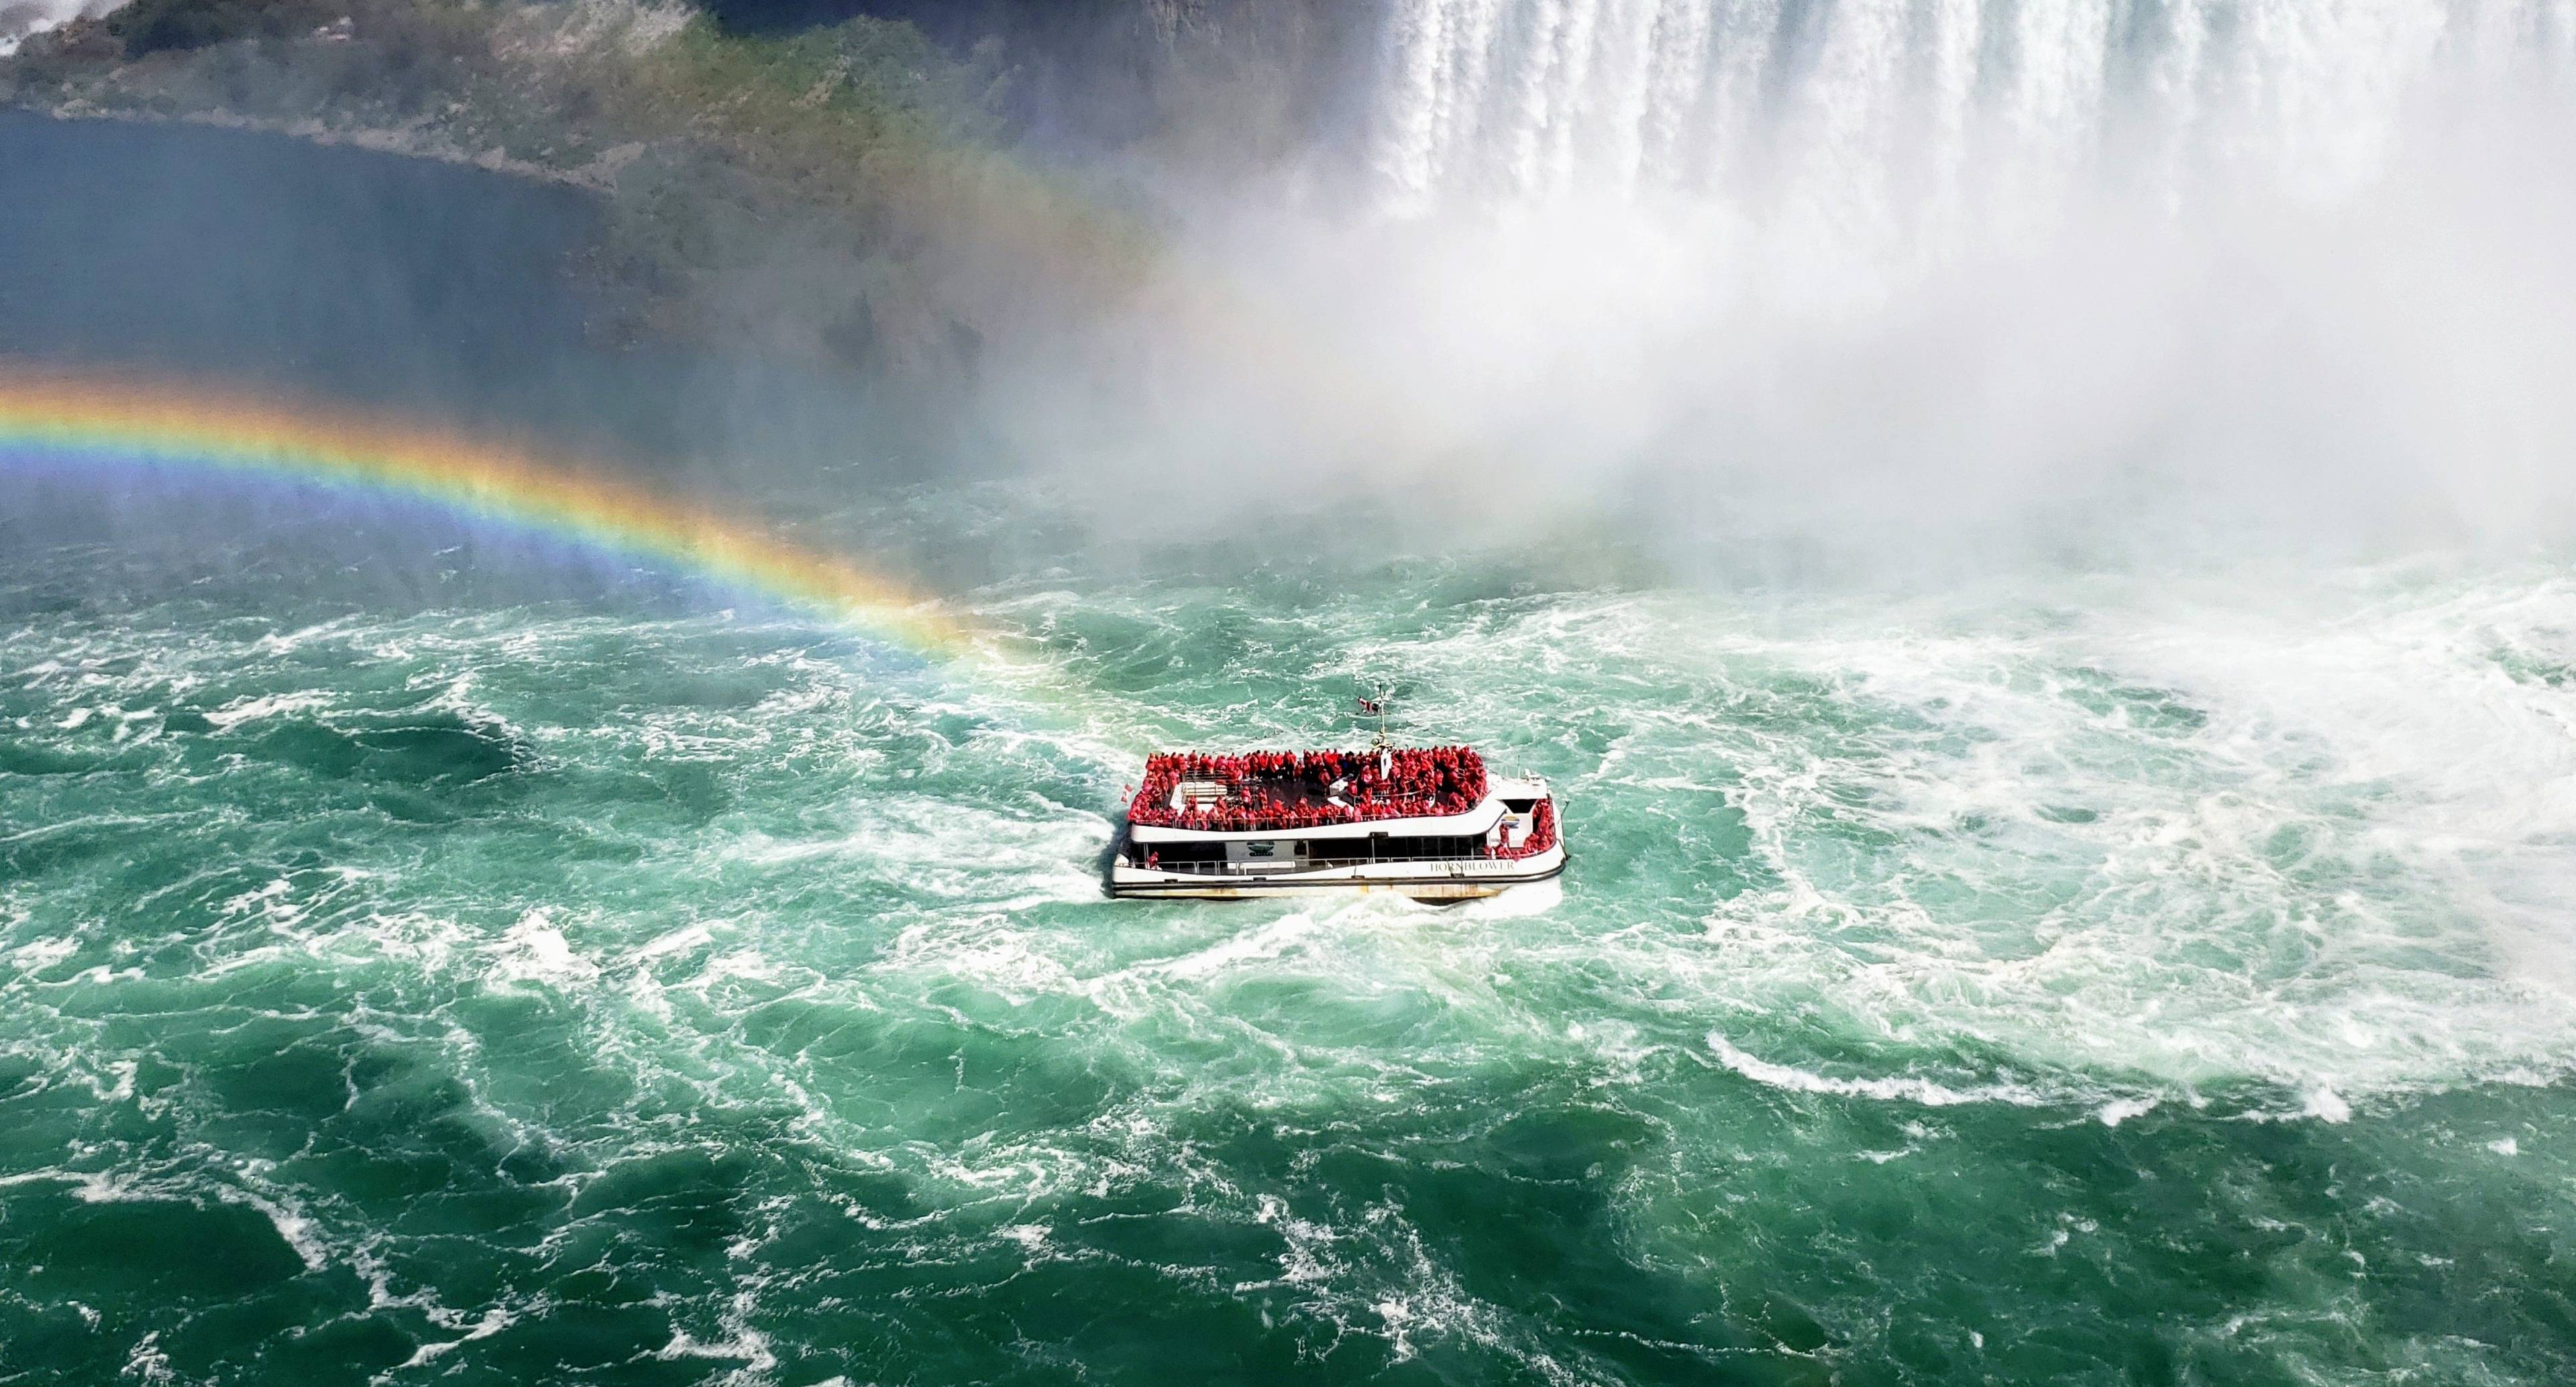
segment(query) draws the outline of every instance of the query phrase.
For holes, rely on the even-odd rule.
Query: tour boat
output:
[[[1490,775],[1480,755],[1468,747],[1398,748],[1382,744],[1362,751],[1164,753],[1151,756],[1111,858],[1106,889],[1118,897],[1245,898],[1330,890],[1386,891],[1428,901],[1480,897],[1560,875],[1566,861],[1554,803],[1543,778]]]

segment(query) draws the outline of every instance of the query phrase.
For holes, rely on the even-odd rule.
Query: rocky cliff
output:
[[[1059,5],[1007,0],[951,8],[904,0],[862,7],[783,0],[559,0],[214,0],[137,0],[37,35],[0,63],[0,101],[64,116],[214,122],[459,162],[579,185],[605,199],[610,232],[587,266],[625,305],[601,330],[613,337],[714,337],[903,383],[916,406],[968,389],[989,351],[1114,309],[1148,277],[1159,250],[1160,188],[1254,177],[1284,165],[1326,121],[1330,74],[1353,46],[1349,17],[1323,7],[1228,0],[1123,0]]]

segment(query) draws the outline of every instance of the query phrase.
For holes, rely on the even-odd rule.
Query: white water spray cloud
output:
[[[1192,511],[1336,504],[1414,486],[1512,534],[1588,509],[1660,528],[1677,551],[1841,561],[2152,555],[2177,536],[2337,550],[2553,540],[2576,532],[2576,405],[2550,383],[2576,374],[2576,328],[2552,308],[2576,293],[2563,246],[2576,238],[2576,16],[2563,5],[2366,0],[2311,6],[1891,5],[1786,6],[1766,0],[1401,0],[1384,35],[1361,191],[1202,215],[1187,244],[1230,288],[1217,297],[1175,289],[1121,348],[1148,363],[1135,431],[1088,435],[1037,409],[1033,436],[1128,500],[1185,482]]]

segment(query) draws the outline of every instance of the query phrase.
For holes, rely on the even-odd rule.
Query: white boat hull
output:
[[[1553,879],[1563,872],[1567,859],[1562,843],[1522,859],[1465,858],[1326,866],[1283,872],[1270,863],[1206,864],[1201,870],[1177,871],[1132,865],[1123,854],[1116,854],[1105,885],[1110,896],[1140,898],[1246,899],[1327,892],[1392,893],[1420,900],[1453,900],[1495,896],[1515,886]]]

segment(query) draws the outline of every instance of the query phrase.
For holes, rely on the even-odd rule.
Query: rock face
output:
[[[1142,367],[1102,341],[1137,320],[1223,320],[1165,276],[1167,236],[1182,203],[1299,188],[1345,138],[1374,53],[1378,7],[1296,0],[523,0],[130,0],[110,13],[67,19],[0,59],[0,103],[59,116],[216,125],[473,166],[578,187],[600,203],[599,236],[573,265],[593,303],[588,340],[607,352],[677,350],[761,364],[744,374],[795,375],[850,400],[912,455],[1004,451],[984,434],[1035,378],[1117,418]]]
[[[608,195],[618,228],[602,266],[637,290],[632,332],[704,331],[743,317],[746,282],[845,286],[782,296],[754,315],[770,346],[830,363],[954,376],[1027,317],[1078,313],[1131,283],[1151,246],[1153,188],[1257,176],[1303,156],[1334,123],[1336,104],[1372,21],[1370,7],[1249,0],[992,0],[954,6],[923,0],[713,0],[704,8],[671,0],[472,4],[449,0],[132,0],[108,15],[70,19],[0,63],[0,102],[62,114],[207,121],[459,162],[578,184]],[[57,18],[69,0],[39,0]]]
[[[1266,168],[1339,138],[1366,87],[1382,24],[1381,5],[1317,0],[990,0],[960,5],[931,0],[867,0],[866,11],[912,23],[954,53],[995,53],[1011,78],[1004,111],[1015,129],[1041,148],[1142,158],[1200,177],[1226,177]],[[788,14],[815,0],[720,0],[719,9]]]
[[[99,17],[116,8],[124,0],[8,0],[0,5],[0,58],[9,55],[28,37],[79,19]]]
[[[478,166],[578,185],[605,198],[608,232],[584,268],[624,307],[597,326],[607,342],[663,338],[727,344],[824,371],[895,383],[903,408],[930,418],[953,413],[989,342],[1026,338],[1033,322],[1078,318],[1118,295],[1144,248],[1132,224],[1100,210],[1109,200],[1068,194],[1020,169],[1004,110],[1011,82],[993,41],[950,54],[903,21],[862,15],[819,27],[736,31],[696,8],[647,0],[481,5],[429,0],[137,0],[105,17],[78,19],[37,36],[0,67],[0,100],[61,115],[180,120],[243,127]]]

